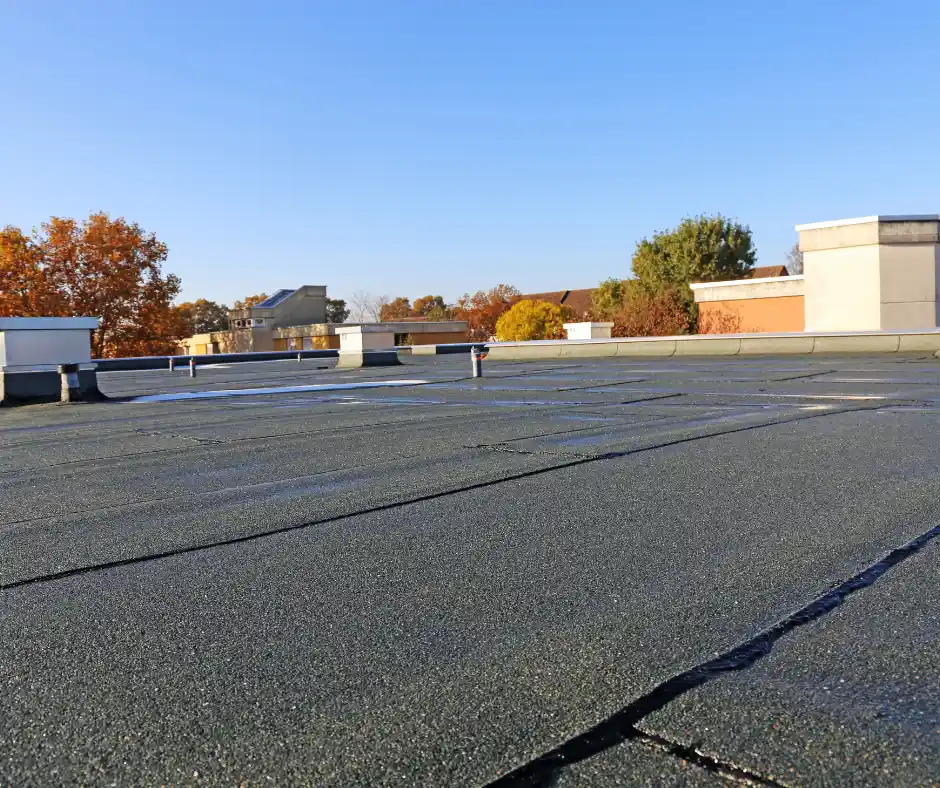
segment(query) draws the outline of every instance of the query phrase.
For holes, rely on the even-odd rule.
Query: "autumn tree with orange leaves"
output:
[[[625,287],[626,296],[621,309],[612,316],[613,324],[612,337],[671,336],[693,333],[695,325],[690,315],[683,297],[675,288],[666,288],[652,293],[637,285],[636,280],[629,280]]]
[[[380,322],[392,322],[406,318],[411,316],[412,312],[411,304],[409,299],[405,297],[398,297],[382,305],[380,309],[379,318]]]
[[[88,316],[100,318],[100,326],[92,336],[92,356],[110,357],[170,354],[175,352],[177,340],[185,336],[185,327],[172,303],[180,291],[180,278],[162,272],[161,265],[167,258],[167,247],[152,234],[122,218],[112,219],[105,213],[96,213],[80,224],[74,219],[53,217],[30,235],[10,225],[0,231],[0,316]]]
[[[469,340],[474,341],[486,341],[496,334],[496,324],[500,316],[521,298],[519,290],[509,285],[501,284],[487,291],[482,290],[472,295],[466,294],[460,299],[454,308],[454,319],[467,321],[469,325]]]
[[[248,296],[243,299],[234,301],[233,306],[233,310],[241,310],[250,308],[259,304],[269,297],[267,293],[260,293],[258,294]]]
[[[441,295],[436,296],[428,295],[426,296],[417,298],[414,302],[412,308],[412,315],[416,317],[423,317],[432,321],[440,321],[452,319],[452,308],[447,305]]]

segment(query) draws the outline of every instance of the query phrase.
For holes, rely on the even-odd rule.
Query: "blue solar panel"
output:
[[[255,306],[262,308],[270,308],[276,306],[296,291],[292,289],[281,289]]]

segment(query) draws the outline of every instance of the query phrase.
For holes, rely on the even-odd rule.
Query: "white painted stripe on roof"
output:
[[[272,387],[249,389],[223,390],[188,392],[147,395],[133,398],[129,401],[136,403],[147,403],[207,399],[274,394],[284,394],[340,390],[410,386],[428,384],[429,380],[405,380],[381,381],[335,384],[315,384],[300,386]]]

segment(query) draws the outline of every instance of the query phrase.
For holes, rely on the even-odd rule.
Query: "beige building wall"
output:
[[[938,326],[938,301],[937,284],[940,279],[940,246],[929,244],[911,244],[907,245],[886,245],[879,247],[881,268],[880,274],[881,302],[880,328],[887,330],[919,328],[933,328]]]
[[[249,349],[253,352],[268,352],[274,350],[274,340],[272,328],[262,327],[253,327],[247,330],[250,334],[250,342]],[[242,332],[233,332],[237,334]]]
[[[202,355],[213,352],[224,352],[221,348],[216,351],[213,344],[214,334],[205,333],[192,336],[179,342],[179,354],[184,355]]]
[[[274,338],[274,351],[302,350],[314,350],[339,349],[340,343],[339,336],[335,335],[311,336],[306,336],[299,334],[294,336]]]
[[[182,340],[178,344],[178,355],[200,355],[221,353],[242,352],[255,349],[251,347],[252,331],[246,330],[227,331],[207,333],[195,335]]]
[[[269,310],[254,310],[261,314],[270,313],[270,327],[288,327],[306,324],[317,324],[324,323],[326,319],[326,286],[316,286],[306,285],[299,288],[279,305]]]
[[[803,252],[805,291],[805,331],[878,330],[881,322],[879,256],[877,245]]]
[[[797,226],[803,255],[806,284],[806,331],[898,330],[934,329],[940,324],[940,215],[919,215],[915,216],[874,216]]]

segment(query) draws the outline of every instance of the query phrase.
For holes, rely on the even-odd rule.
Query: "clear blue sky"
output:
[[[82,216],[99,209],[139,222],[171,247],[167,268],[183,278],[184,296],[228,301],[250,293],[303,284],[326,284],[335,298],[359,289],[390,296],[440,294],[448,298],[505,281],[527,291],[594,286],[602,278],[627,275],[636,241],[691,214],[722,212],[752,226],[761,264],[780,264],[795,239],[793,224],[877,213],[923,213],[940,211],[940,105],[936,81],[940,68],[940,3],[831,0],[780,2],[609,2],[530,0],[307,0],[303,2],[0,0],[0,223],[31,227],[53,215]]]

